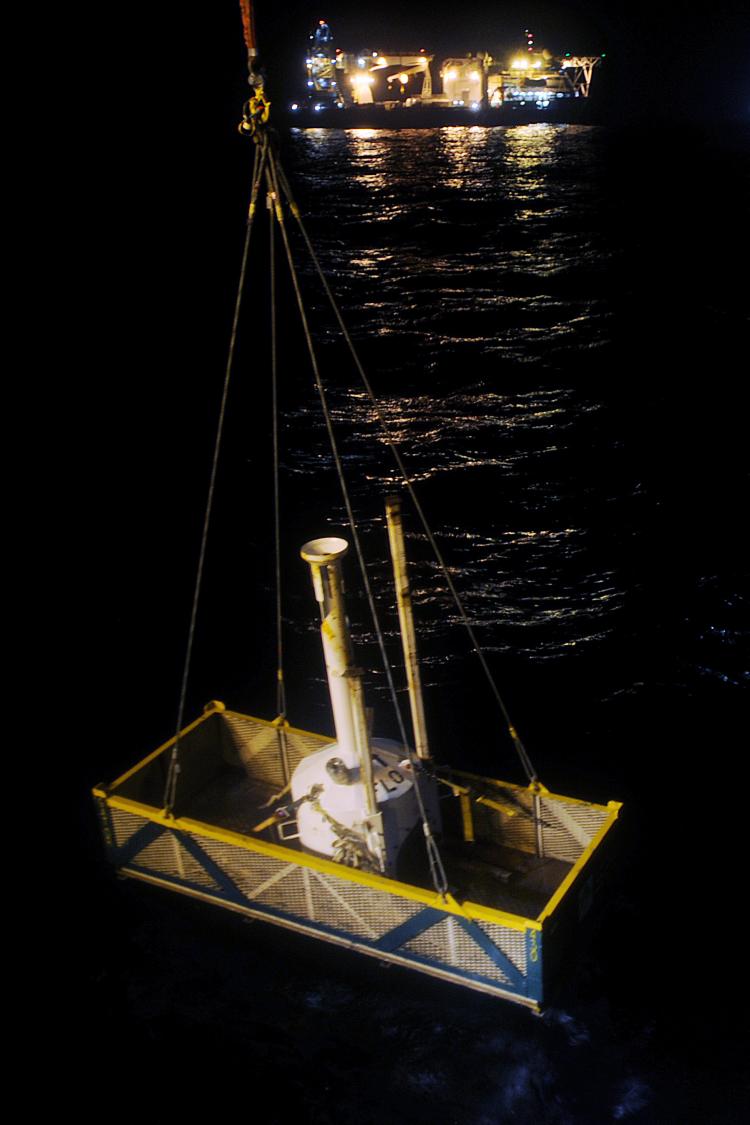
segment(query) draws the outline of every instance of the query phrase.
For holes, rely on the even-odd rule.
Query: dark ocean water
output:
[[[542,1020],[503,1004],[208,910],[98,875],[105,920],[92,911],[93,993],[100,1023],[120,1051],[136,1049],[144,1078],[183,1075],[165,1098],[163,1116],[201,1101],[229,1111],[270,1091],[269,1121],[352,1122],[739,1122],[748,1112],[736,907],[744,894],[735,861],[743,832],[731,787],[746,752],[746,703],[750,678],[746,557],[747,459],[742,395],[747,353],[746,268],[747,139],[742,132],[542,125],[386,132],[309,130],[284,137],[281,151],[320,256],[515,721],[543,781],[555,792],[626,803],[605,923]],[[195,324],[153,409],[163,422],[173,388],[191,372],[175,425],[190,436],[190,450],[150,451],[129,481],[132,523],[150,543],[123,548],[134,579],[119,608],[120,661],[144,702],[140,718],[126,718],[98,770],[112,775],[171,733],[185,619],[220,376],[221,341],[206,345]],[[267,353],[263,338],[265,273],[258,267],[233,395],[190,699],[193,711],[212,696],[252,713],[272,715],[274,687]],[[288,289],[282,284],[282,416],[286,633],[291,721],[309,729],[330,729],[312,599],[297,549],[306,539],[342,529],[343,511]],[[517,781],[523,780],[441,577],[413,520],[407,527],[433,749],[439,759]],[[392,461],[307,266],[303,275],[345,466],[397,666],[382,500],[395,481]],[[395,733],[363,598],[351,564],[350,611],[379,733]],[[240,240],[244,173],[215,237]],[[222,277],[206,306],[216,333],[231,304],[231,285]]]

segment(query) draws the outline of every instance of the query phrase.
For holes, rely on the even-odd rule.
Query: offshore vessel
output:
[[[305,62],[305,94],[289,103],[288,114],[293,123],[337,127],[382,123],[390,127],[447,124],[499,124],[532,121],[579,121],[589,116],[593,72],[606,56],[565,55],[559,58],[536,46],[533,31],[526,30],[524,46],[502,60],[485,51],[438,60],[426,51],[385,53],[367,48],[353,53],[335,46],[331,26],[321,19],[311,37]]]
[[[268,199],[270,253],[281,237],[349,519],[348,536],[360,565],[399,729],[398,740],[375,738],[349,630],[345,603],[344,568],[350,542],[338,535],[305,542],[300,553],[310,572],[321,621],[320,630],[336,735],[301,730],[289,723],[281,642],[281,590],[277,586],[277,714],[265,719],[239,713],[214,700],[192,723],[184,715],[192,643],[188,642],[175,735],[112,782],[93,790],[109,859],[123,875],[473,989],[507,999],[538,1012],[549,997],[602,900],[610,837],[621,807],[551,793],[542,785],[506,710],[388,426],[381,412],[311,243],[279,159],[256,58],[252,10],[243,0],[251,92],[240,129],[255,145],[244,258],[233,323],[239,328],[250,241],[260,198]],[[527,775],[525,786],[435,764],[429,745],[406,560],[400,499],[389,495],[386,512],[413,734],[407,736],[367,572],[287,228],[296,227],[307,257],[338,322],[414,510],[426,533],[497,701],[508,736]],[[189,635],[193,635],[222,429],[219,423]],[[278,574],[282,525],[277,503],[274,542]],[[274,427],[274,494],[278,496],[278,425]],[[236,331],[232,332],[223,401],[233,364]],[[276,377],[275,349],[269,366]]]

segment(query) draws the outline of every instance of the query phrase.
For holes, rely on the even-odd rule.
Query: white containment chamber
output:
[[[303,799],[297,810],[297,823],[301,844],[313,851],[351,865],[380,868],[372,862],[376,855],[370,846],[362,847],[359,842],[367,843],[372,835],[368,799],[358,758],[351,748],[334,743],[303,760],[294,772],[292,783],[293,802]],[[414,791],[413,768],[396,743],[376,738],[371,744],[372,775],[378,816],[385,843],[384,873],[392,873],[401,847],[420,819]]]
[[[417,783],[432,822],[438,817],[433,781],[422,773],[418,781],[406,749],[387,739],[370,739],[364,706],[360,671],[355,667],[344,604],[341,560],[349,548],[345,540],[331,537],[311,541],[302,548],[301,557],[310,564],[316,597],[320,607],[322,640],[337,741],[301,761],[292,775],[291,791],[301,844],[312,851],[356,867],[394,874],[402,845],[420,824],[420,811],[414,787]]]

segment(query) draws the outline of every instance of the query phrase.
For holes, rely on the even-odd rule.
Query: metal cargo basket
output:
[[[604,806],[551,794],[542,787],[526,788],[452,771],[447,777],[446,802],[458,809],[454,842],[447,838],[451,817],[446,817],[446,865],[452,892],[442,897],[431,888],[353,869],[303,850],[288,823],[253,832],[268,799],[286,783],[279,749],[280,725],[226,710],[222,704],[214,703],[180,735],[180,770],[172,816],[162,806],[173,738],[111,784],[93,790],[110,859],[121,873],[268,922],[540,1010],[566,951],[596,899],[606,848],[602,846],[622,807],[616,801]],[[332,739],[284,725],[288,771]],[[449,790],[457,794],[476,781],[498,800],[455,801]]]

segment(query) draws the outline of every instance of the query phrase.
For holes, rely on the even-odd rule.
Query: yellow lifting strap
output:
[[[475,840],[474,826],[471,805],[471,800],[468,793],[460,793],[459,796],[462,821],[462,828],[465,842],[472,844]]]
[[[474,798],[477,804],[482,804],[501,812],[510,817],[518,816],[518,811],[511,806],[494,800],[484,796],[479,796]]]
[[[477,795],[471,788],[443,778],[437,777],[437,781],[451,789],[453,795],[459,797],[462,822],[462,829],[465,842],[470,843],[475,841],[474,823],[472,811],[472,801],[478,804],[485,805],[510,817],[514,817],[518,814],[518,810],[509,805],[482,795]]]
[[[283,789],[278,792],[274,793],[264,802],[259,807],[265,809],[279,801],[291,791],[291,780]],[[251,828],[251,831],[255,833],[261,832],[272,825],[282,823],[274,813],[273,815]]]
[[[483,795],[478,795],[470,787],[464,786],[443,778],[437,777],[436,780],[440,783],[450,788],[454,795],[464,798],[469,798],[473,800],[478,804],[482,804],[501,812],[510,817],[518,816],[518,810],[510,805],[490,798]]]
[[[254,833],[259,833],[272,826],[281,823],[275,815],[271,816],[250,829]]]

